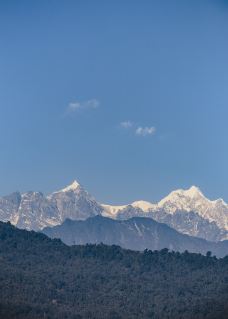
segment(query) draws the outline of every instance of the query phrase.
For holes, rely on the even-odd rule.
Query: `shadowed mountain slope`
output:
[[[73,221],[68,219],[61,225],[44,229],[42,232],[52,238],[59,238],[65,243],[69,245],[90,243],[95,244],[101,242],[108,245],[119,245],[124,248],[135,250],[145,250],[143,249],[159,250],[165,248],[176,251],[182,252],[186,250],[193,252],[205,254],[210,251],[217,256],[221,257],[228,254],[228,243],[227,241],[216,243],[182,234],[176,231],[165,224],[159,223],[150,218],[135,217],[128,220],[115,220],[100,216],[96,216],[83,221]]]

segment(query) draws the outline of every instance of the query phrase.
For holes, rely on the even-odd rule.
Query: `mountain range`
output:
[[[89,217],[101,214],[103,210],[102,206],[96,202],[94,198],[80,185],[75,180],[71,185],[59,191],[54,192],[47,196],[40,192],[34,192],[30,191],[25,193],[16,192],[7,196],[0,198],[0,220],[4,222],[9,221],[19,228],[30,230],[40,230],[45,227],[50,226],[54,226],[62,223],[66,218],[70,218],[74,220],[83,220]]]
[[[116,220],[101,216],[95,216],[82,221],[75,221],[68,219],[61,225],[50,227],[43,229],[43,233],[52,238],[60,238],[65,244],[70,245],[101,244],[100,243],[108,245],[117,245],[127,249],[142,251],[146,249],[155,250],[161,250],[165,248],[175,251],[183,252],[186,250],[193,253],[200,253],[205,255],[209,251],[218,257],[225,257],[228,253],[228,241],[215,242],[211,242],[198,238],[182,234],[164,224],[157,222],[150,218],[134,217],[127,220]]]
[[[86,220],[87,218],[99,215],[119,220],[123,220],[135,217],[147,217],[166,224],[182,233],[212,241],[218,241],[228,239],[228,205],[221,199],[212,201],[205,197],[198,187],[193,186],[186,190],[181,189],[174,191],[157,203],[152,203],[144,201],[137,201],[127,205],[116,206],[98,203],[94,197],[87,192],[76,180],[71,185],[61,190],[54,192],[47,196],[40,192],[29,192],[23,193],[17,192],[0,198],[0,221],[9,221],[15,226],[29,230],[41,230],[46,227],[51,227],[62,224],[68,218],[74,220]]]

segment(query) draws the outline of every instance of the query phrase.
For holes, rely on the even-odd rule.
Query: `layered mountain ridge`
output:
[[[221,199],[211,201],[204,196],[200,189],[194,186],[186,190],[181,189],[174,191],[157,203],[152,203],[144,201],[136,201],[127,205],[115,206],[98,203],[76,180],[72,184],[47,196],[40,192],[30,192],[22,193],[16,192],[10,195],[0,198],[0,220],[5,222],[10,221],[13,225],[30,230],[40,230],[45,227],[54,226],[61,224],[68,218],[74,220],[84,220],[92,216],[100,215],[116,219],[128,219],[134,217],[147,217],[166,224],[182,233],[206,239],[212,241],[216,241],[223,240],[228,238],[228,205]]]
[[[200,253],[205,255],[209,251],[218,257],[223,257],[227,255],[228,251],[228,241],[223,241],[218,243],[206,241],[206,240],[182,234],[171,228],[165,224],[159,223],[150,218],[134,217],[127,220],[116,220],[101,216],[95,216],[83,221],[73,221],[68,219],[62,224],[57,226],[44,228],[42,232],[51,238],[60,238],[65,244],[70,245],[101,244],[100,243],[108,245],[117,245],[127,249],[142,251],[146,249],[155,250],[160,250],[166,248],[173,251],[183,252],[186,250],[193,253]]]

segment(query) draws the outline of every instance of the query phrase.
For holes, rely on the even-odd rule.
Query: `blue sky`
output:
[[[41,190],[47,193],[62,187],[77,179],[100,201],[111,203],[125,203],[140,199],[157,201],[173,189],[189,187],[193,184],[199,186],[205,194],[211,198],[223,197],[228,202],[228,87],[228,1],[192,0],[126,1],[64,1],[52,0],[26,1],[0,0],[0,196],[16,190]]]

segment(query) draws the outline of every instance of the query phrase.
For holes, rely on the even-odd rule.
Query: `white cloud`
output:
[[[135,133],[136,135],[141,136],[154,135],[156,131],[156,128],[153,126],[149,127],[145,126],[147,127],[142,127],[140,126],[136,128]]]
[[[131,128],[134,124],[134,123],[128,120],[129,121],[124,121],[120,123],[121,127],[126,128],[126,129]]]
[[[138,136],[142,136],[144,137],[148,135],[154,135],[156,131],[156,128],[153,126],[147,127],[149,126],[138,126],[133,122],[129,120],[127,120],[120,123],[120,126],[125,129],[129,129],[133,131]]]
[[[78,109],[82,108],[81,107],[81,103],[77,102],[72,102],[70,103],[69,103],[68,107],[68,111],[72,112],[77,110]]]
[[[97,109],[95,108],[99,107],[100,103],[97,99],[91,99],[86,101],[80,102],[78,101],[70,102],[67,108],[67,111],[70,113],[74,112],[80,109]]]

